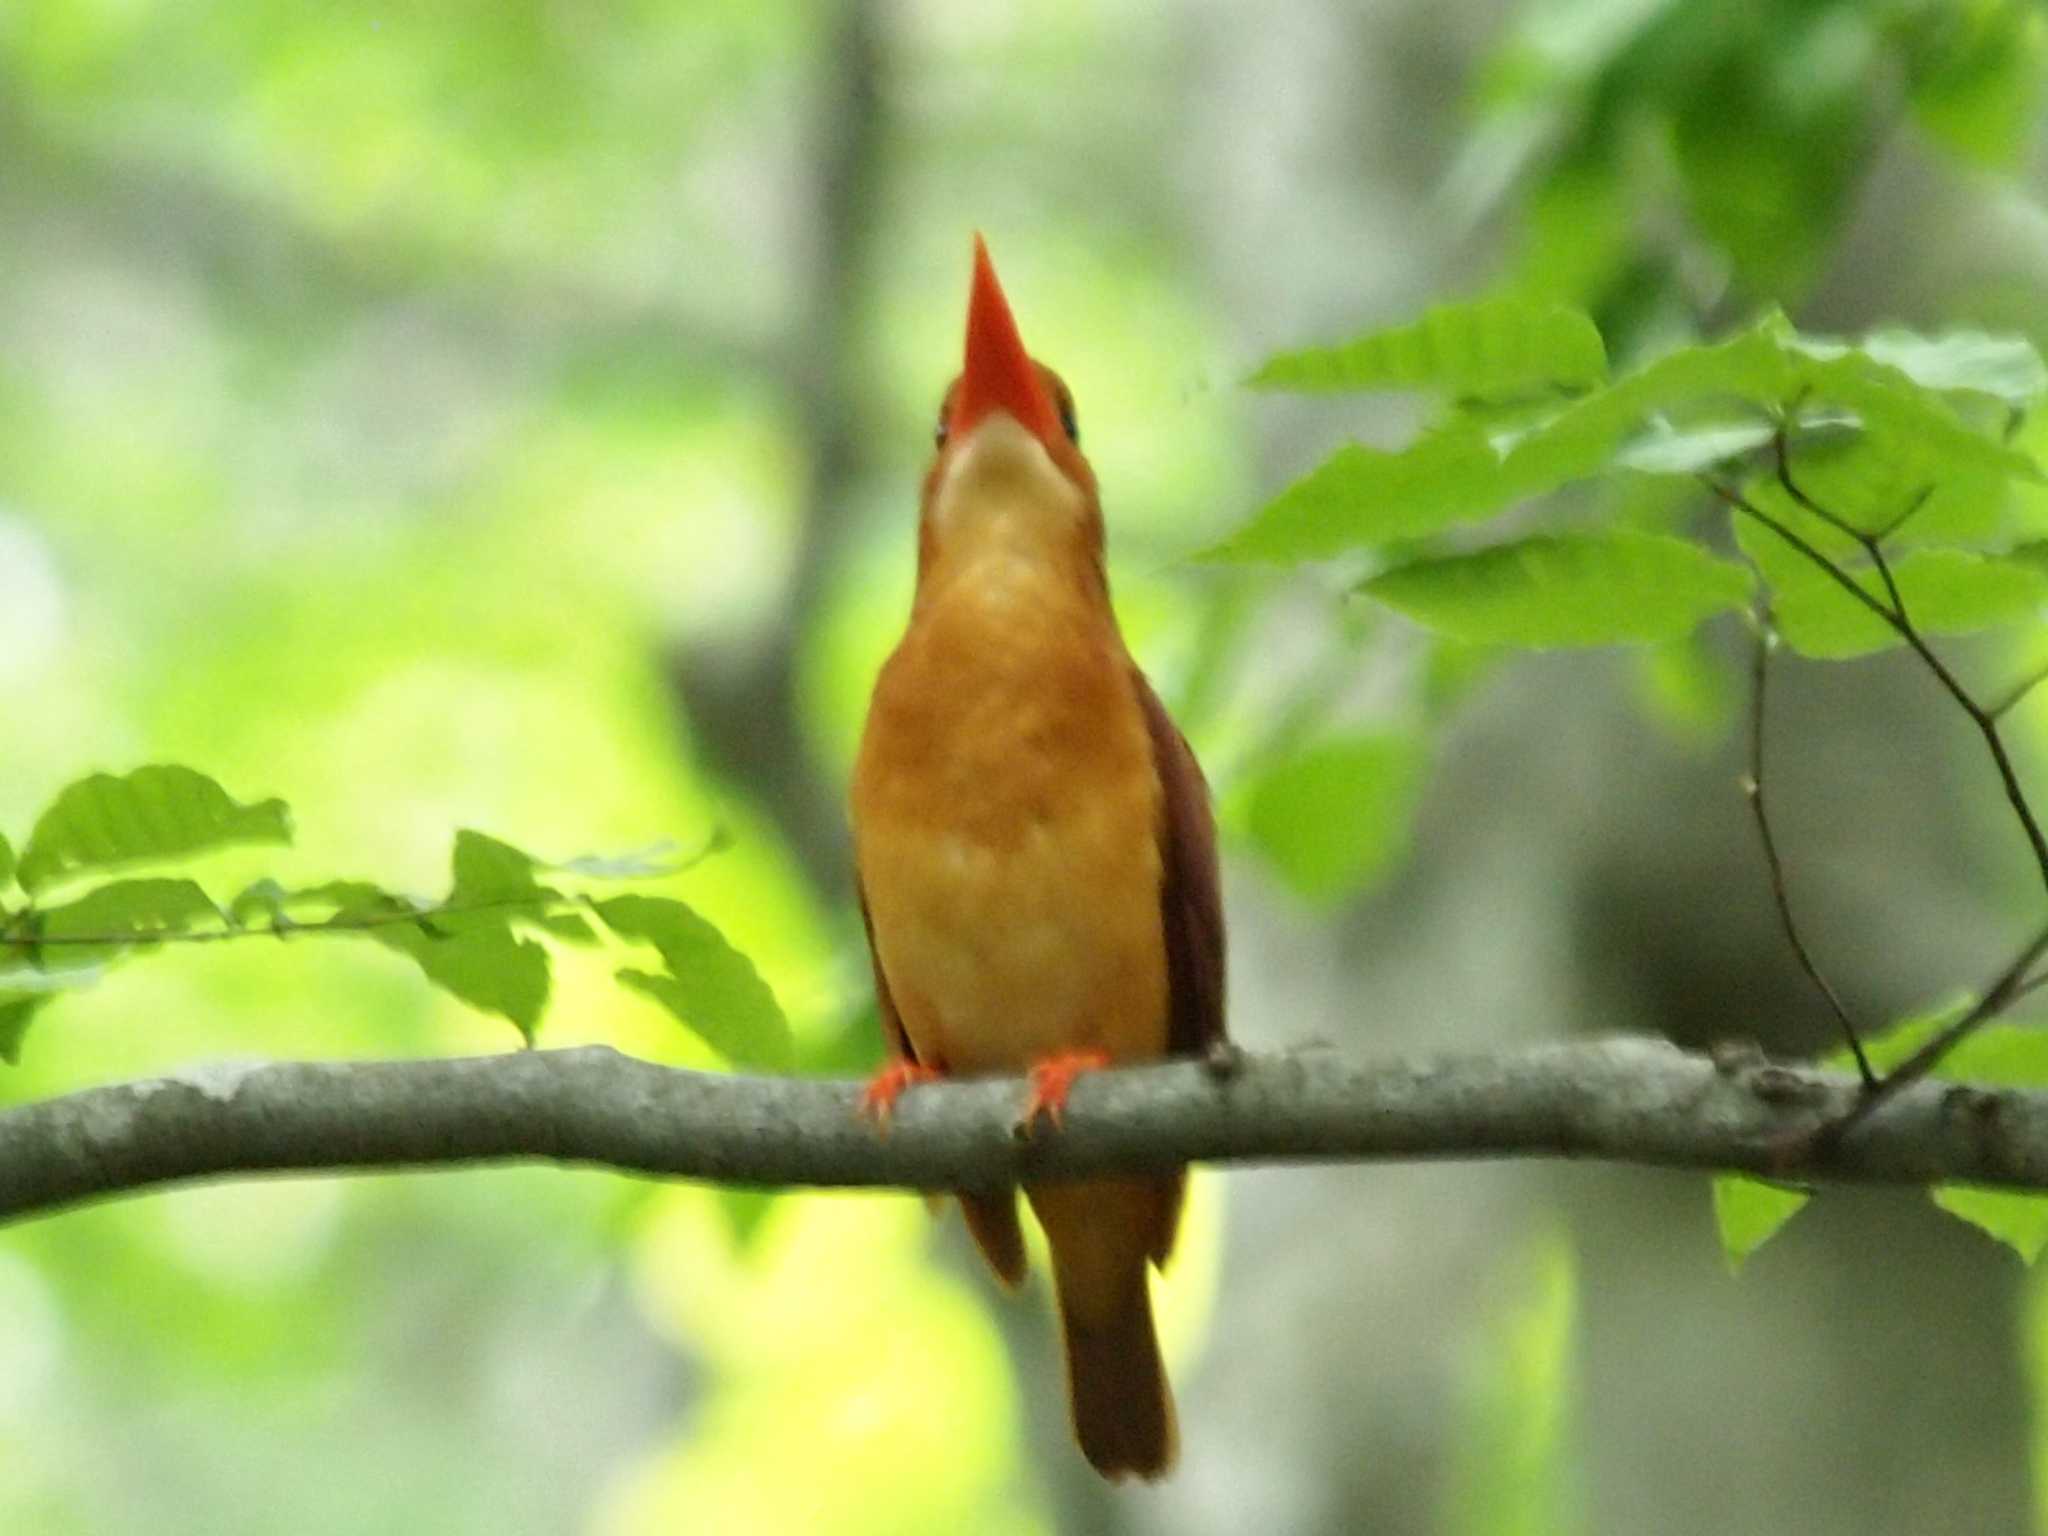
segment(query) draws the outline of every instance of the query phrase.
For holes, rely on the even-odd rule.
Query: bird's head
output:
[[[944,395],[936,426],[936,453],[925,480],[920,545],[920,578],[940,563],[961,564],[981,553],[1077,561],[1100,582],[1103,536],[1094,473],[1080,451],[1073,399],[1058,374],[1029,356],[981,238],[976,235],[963,368]]]

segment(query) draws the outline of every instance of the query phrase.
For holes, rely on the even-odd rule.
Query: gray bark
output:
[[[1789,1179],[1916,1184],[1947,1180],[2048,1190],[2048,1093],[1920,1083],[1834,1144],[1809,1135],[1853,1104],[1857,1086],[1846,1076],[1766,1063],[1752,1051],[1697,1055],[1657,1041],[1614,1040],[1379,1062],[1316,1050],[1211,1063],[1181,1062],[1086,1076],[1075,1090],[1062,1128],[1017,1132],[1022,1084],[1002,1079],[917,1087],[903,1097],[885,1134],[858,1112],[858,1085],[835,1081],[735,1077],[667,1068],[597,1047],[450,1060],[213,1064],[159,1079],[96,1088],[0,1112],[0,1222],[52,1211],[84,1201],[198,1178],[535,1161],[601,1165],[641,1175],[766,1185],[984,1187],[1022,1180],[1162,1169],[1178,1163],[1568,1157],[1660,1166],[1747,1170]]]

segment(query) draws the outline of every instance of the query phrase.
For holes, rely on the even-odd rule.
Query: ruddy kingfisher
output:
[[[864,1103],[879,1118],[911,1084],[952,1074],[1030,1073],[1023,1125],[1058,1119],[1075,1076],[1098,1067],[1208,1051],[1224,1041],[1224,946],[1213,816],[1197,760],[1128,653],[1110,603],[1096,478],[1081,451],[1072,397],[1059,375],[1029,357],[982,240],[976,236],[963,370],[943,398],[920,510],[916,591],[906,633],[878,675],[854,772],[851,805],[861,897],[889,1062],[870,1084]],[[1178,1431],[1152,1318],[1147,1270],[1169,1257],[1182,1204],[1185,1171],[1169,1175],[1033,1184],[1023,1190],[1048,1240],[1063,1334],[1074,1431],[1085,1457],[1106,1477],[1159,1478],[1173,1465]],[[960,1192],[967,1227],[999,1280],[1015,1287],[1026,1273],[1015,1188]]]

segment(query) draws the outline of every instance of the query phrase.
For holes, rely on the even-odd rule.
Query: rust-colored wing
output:
[[[857,884],[857,892],[873,973],[877,1008],[886,1049],[890,1057],[916,1063],[918,1059],[904,1030],[894,1003],[876,944],[873,925],[864,889]]]
[[[1144,713],[1164,798],[1160,834],[1163,871],[1161,900],[1169,975],[1169,1053],[1199,1054],[1224,1041],[1225,950],[1215,830],[1207,783],[1189,746],[1144,677],[1133,668],[1135,687]]]

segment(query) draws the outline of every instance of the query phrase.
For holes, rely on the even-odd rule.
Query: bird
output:
[[[1020,1130],[1059,1121],[1075,1078],[1104,1066],[1226,1051],[1224,937],[1214,820],[1207,783],[1189,746],[1129,653],[1110,601],[1099,496],[1066,382],[1028,354],[981,235],[975,235],[963,367],[943,396],[917,524],[917,582],[906,629],[876,678],[855,763],[849,797],[858,884],[886,1058],[862,1104],[883,1126],[899,1096],[920,1083],[954,1075],[1029,1074]],[[1164,1266],[1174,1244],[1187,1178],[1184,1168],[1165,1175],[1032,1183],[1022,1189],[1047,1239],[1063,1341],[1073,1429],[1083,1455],[1105,1478],[1159,1479],[1175,1464],[1179,1431],[1152,1315],[1147,1268]],[[1015,1187],[958,1191],[968,1230],[1000,1283],[1021,1286],[1027,1267]]]

